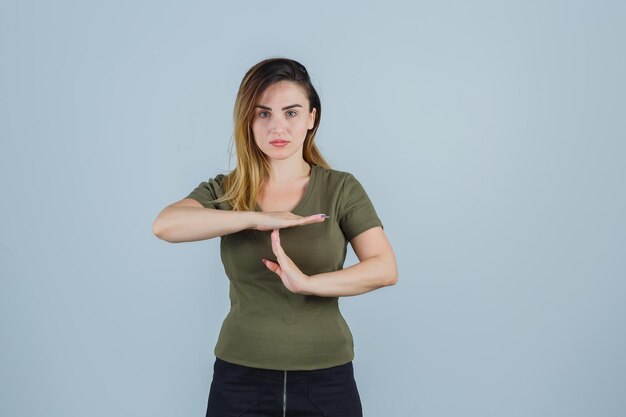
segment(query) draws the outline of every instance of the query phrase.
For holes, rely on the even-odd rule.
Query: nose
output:
[[[270,131],[275,132],[279,133],[285,131],[287,125],[286,121],[280,118],[277,117],[272,119],[270,122]]]

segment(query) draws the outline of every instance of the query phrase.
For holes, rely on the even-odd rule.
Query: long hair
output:
[[[329,169],[330,165],[324,158],[315,143],[315,137],[321,118],[321,105],[319,97],[311,82],[309,75],[305,67],[297,61],[285,58],[268,58],[256,64],[248,70],[241,82],[234,106],[233,115],[234,128],[233,133],[237,163],[236,167],[225,176],[223,186],[224,194],[215,202],[228,201],[232,207],[234,211],[255,211],[257,195],[264,180],[270,177],[270,163],[268,157],[260,150],[255,142],[252,129],[252,123],[256,105],[260,97],[269,86],[280,81],[290,81],[301,87],[309,103],[309,111],[316,108],[316,114],[313,128],[308,130],[303,145],[303,159],[311,165],[317,165]]]

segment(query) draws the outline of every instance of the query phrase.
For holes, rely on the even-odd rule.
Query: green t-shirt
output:
[[[216,357],[229,362],[258,368],[284,370],[313,370],[344,364],[354,359],[354,345],[351,332],[339,309],[338,298],[293,293],[286,288],[279,277],[262,263],[261,258],[277,261],[271,246],[270,231],[244,230],[220,237],[221,260],[230,283],[229,292],[231,307],[223,322],[214,352]],[[372,203],[359,181],[350,173],[312,165],[309,182],[302,198],[291,213],[303,216],[324,213],[331,216],[323,222],[280,229],[281,246],[303,273],[310,275],[343,269],[348,242],[360,233],[377,226],[383,227]],[[215,204],[211,201],[222,195],[223,173],[199,184],[187,197],[199,202],[206,208],[233,210],[229,203]],[[257,204],[255,211],[262,211]]]

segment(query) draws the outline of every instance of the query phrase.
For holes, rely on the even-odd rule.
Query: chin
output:
[[[269,157],[276,160],[283,160],[288,159],[294,154],[288,154],[290,155],[284,154],[275,154],[269,153],[268,156]]]

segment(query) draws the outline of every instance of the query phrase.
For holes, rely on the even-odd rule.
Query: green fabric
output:
[[[270,232],[246,229],[239,232],[221,236],[220,249],[225,272],[230,281],[230,311],[224,319],[214,352],[217,357],[226,361],[252,367],[283,370],[314,370],[344,364],[354,359],[354,345],[351,332],[339,309],[338,298],[291,293],[284,285],[279,277],[262,263],[261,258],[277,261],[271,247]],[[343,269],[348,242],[360,233],[377,226],[383,227],[372,203],[359,181],[350,173],[312,165],[311,175],[304,195],[292,213],[303,216],[324,213],[330,216],[325,222],[280,229],[281,246],[304,274],[311,275]],[[224,173],[199,184],[187,197],[199,202],[206,208],[233,210],[228,203],[213,204],[212,200],[223,194]],[[255,211],[261,211],[257,204]]]

